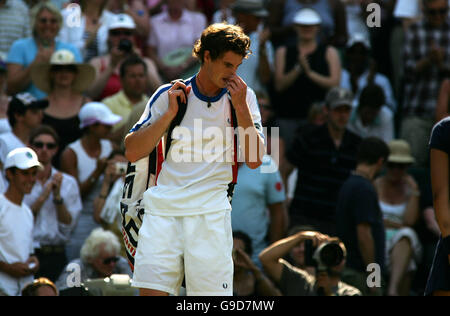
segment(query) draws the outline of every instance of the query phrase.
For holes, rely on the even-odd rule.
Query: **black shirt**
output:
[[[385,253],[385,232],[382,213],[380,208],[376,191],[373,185],[369,180],[358,175],[351,175],[343,185],[339,195],[337,206],[337,235],[344,243],[347,249],[347,261],[346,266],[361,272],[366,272],[366,266],[361,255],[357,235],[357,224],[366,223],[370,225],[375,246],[375,263],[379,264],[382,272],[384,271]]]
[[[306,119],[311,106],[315,102],[322,102],[325,98],[327,90],[313,81],[303,72],[302,72],[291,86],[284,91],[278,94],[274,101],[275,106],[274,109],[278,118],[296,119]],[[307,57],[311,70],[323,76],[329,76],[329,65],[326,56],[326,52],[329,46],[319,45],[316,50]],[[285,73],[291,71],[298,63],[298,57],[300,52],[297,45],[287,46]]]
[[[361,138],[355,134],[347,130],[344,134],[340,147],[336,148],[335,144],[330,136],[327,125],[325,124],[321,126],[311,126],[298,130],[294,139],[293,144],[289,149],[286,156],[290,163],[298,168],[298,176],[294,196],[289,210],[291,219],[293,225],[302,223],[296,223],[296,215],[312,218],[323,221],[335,222],[335,211],[338,194],[342,185],[356,165],[356,157],[357,151]]]

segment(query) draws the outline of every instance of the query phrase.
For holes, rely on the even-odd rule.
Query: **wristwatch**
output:
[[[53,203],[57,205],[59,205],[63,204],[64,201],[63,198],[60,197],[59,199],[55,198],[53,199]]]

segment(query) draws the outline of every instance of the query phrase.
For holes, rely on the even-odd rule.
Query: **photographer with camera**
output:
[[[107,42],[108,46],[108,53],[104,55],[95,57],[90,60],[90,64],[96,69],[96,79],[88,92],[89,96],[95,100],[101,100],[120,91],[122,87],[119,74],[121,65],[129,56],[142,54],[136,46],[135,39],[136,25],[132,18],[126,14],[117,14],[109,25]],[[146,78],[146,91],[150,96],[162,83],[158,71],[155,64],[151,59],[141,56],[147,65]]]
[[[267,275],[276,283],[283,295],[288,296],[361,296],[360,291],[353,287],[342,282],[340,278],[340,273],[345,266],[346,250],[342,242],[337,238],[332,238],[317,231],[301,231],[289,237],[279,240],[261,252],[259,258]],[[303,245],[305,269],[295,267],[283,259],[293,248],[300,245]]]
[[[99,195],[94,199],[94,208],[93,219],[99,224],[101,224],[104,229],[111,231],[121,240],[123,236],[121,231],[122,219],[120,215],[120,200],[122,196],[122,191],[126,173],[128,161],[121,150],[115,150],[108,156],[108,163],[106,168],[104,177]],[[121,255],[126,257],[125,244],[121,242]]]

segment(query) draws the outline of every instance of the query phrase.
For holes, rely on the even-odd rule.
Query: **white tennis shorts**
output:
[[[231,296],[233,292],[233,270],[232,251],[233,245],[230,210],[191,216],[157,216],[146,213],[139,231],[138,245],[135,257],[134,273],[132,286],[163,291],[177,296],[184,277],[185,277],[187,295],[206,296]]]

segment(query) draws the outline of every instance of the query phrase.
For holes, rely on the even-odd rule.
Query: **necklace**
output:
[[[207,100],[207,107],[210,108],[211,106],[211,100],[215,97],[210,97],[206,95],[206,90],[201,82],[200,78],[199,76],[195,77],[197,78],[198,85],[201,90],[202,90],[201,92]]]

